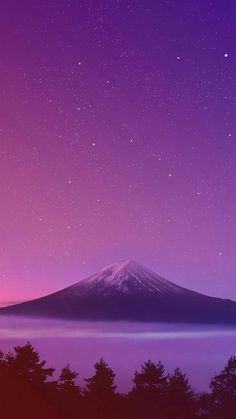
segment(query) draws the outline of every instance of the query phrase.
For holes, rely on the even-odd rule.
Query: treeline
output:
[[[133,389],[127,394],[119,394],[116,389],[115,380],[115,373],[103,359],[94,364],[94,374],[85,380],[84,389],[77,384],[78,372],[72,371],[68,363],[62,370],[58,380],[53,379],[54,369],[46,367],[46,361],[41,360],[39,354],[29,342],[23,346],[14,347],[13,351],[5,354],[0,351],[0,418],[5,419],[195,419],[199,418],[212,419],[236,419],[236,357],[231,357],[222,371],[213,377],[210,383],[209,393],[199,395],[193,392],[188,379],[180,368],[176,368],[172,374],[166,374],[163,363],[148,361],[141,366],[140,371],[135,372],[133,379]]]

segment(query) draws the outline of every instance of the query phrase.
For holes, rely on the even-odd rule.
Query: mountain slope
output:
[[[105,268],[96,274],[60,291],[38,299],[0,309],[0,314],[10,314],[65,318],[100,320],[122,320],[145,321],[180,322],[209,323],[236,323],[236,302],[206,296],[184,288],[166,280],[150,270],[133,261],[123,260]]]
[[[124,294],[145,294],[150,293],[158,295],[162,293],[180,293],[186,290],[162,278],[153,272],[134,261],[122,260],[105,268],[96,274],[77,283],[67,289],[69,291],[77,294],[90,295],[98,292],[104,295],[111,295],[115,293]]]

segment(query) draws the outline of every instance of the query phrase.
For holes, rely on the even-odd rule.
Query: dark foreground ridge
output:
[[[204,295],[179,286],[165,279],[148,269],[133,261],[122,260],[81,281],[69,287],[45,297],[0,309],[0,314],[24,315],[46,317],[95,320],[122,320],[154,322],[175,322],[211,324],[236,324],[236,302]]]
[[[198,394],[194,393],[188,379],[180,368],[176,368],[171,374],[167,374],[161,361],[155,362],[149,360],[142,365],[139,371],[134,373],[132,390],[127,394],[121,394],[117,392],[115,381],[116,374],[102,358],[94,366],[94,373],[88,378],[78,380],[78,372],[71,370],[68,363],[62,370],[57,380],[53,378],[54,368],[45,367],[46,361],[41,360],[39,354],[28,341],[26,345],[14,347],[14,351],[4,354],[0,350],[0,403],[1,409],[0,416],[4,419],[142,419],[235,419],[236,407],[236,357],[230,357],[224,369],[212,378],[209,387],[210,393]],[[85,385],[79,385],[83,380]]]

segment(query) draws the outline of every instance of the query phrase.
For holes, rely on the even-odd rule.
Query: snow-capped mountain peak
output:
[[[131,260],[121,260],[108,266],[97,273],[75,284],[67,290],[75,294],[91,295],[98,292],[102,295],[108,295],[116,293],[123,294],[145,294],[180,293],[186,291],[186,290],[168,281],[136,262]]]
[[[179,286],[164,279],[152,271],[133,261],[127,260],[120,260],[95,274],[69,287],[46,296],[9,307],[0,308],[0,315],[8,314],[63,318],[110,321],[136,321],[188,323],[236,324],[236,302],[206,296]]]

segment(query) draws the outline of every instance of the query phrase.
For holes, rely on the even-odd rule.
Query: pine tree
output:
[[[35,384],[41,384],[46,382],[47,378],[52,376],[54,372],[54,368],[44,368],[46,361],[41,361],[39,354],[33,347],[29,342],[23,346],[18,346],[14,347],[14,353],[10,352],[5,357],[7,365],[16,375]]]
[[[3,370],[6,364],[4,353],[0,350],[0,372],[3,371]]]
[[[2,385],[3,387],[4,385],[4,380],[6,380],[9,375],[9,371],[7,369],[7,365],[4,353],[0,350],[0,390]]]
[[[1,412],[0,416],[7,419],[14,418],[24,419],[39,418],[52,419],[58,417],[57,404],[54,404],[54,394],[56,397],[56,383],[51,381],[47,383],[47,378],[53,376],[54,368],[45,368],[46,361],[41,361],[38,353],[29,342],[23,346],[16,346],[13,351],[1,357],[1,364],[3,362],[5,373],[2,384],[0,379],[0,392],[3,397],[1,407]]]
[[[114,379],[116,374],[113,371],[104,360],[103,358],[94,365],[95,370],[95,374],[91,377],[85,380],[87,384],[85,390],[85,394],[87,397],[91,397],[95,399],[104,401],[108,399],[113,397],[115,393],[116,385],[114,385]]]
[[[170,396],[173,401],[178,401],[182,400],[182,401],[191,399],[193,393],[188,379],[184,373],[183,373],[179,367],[177,367],[174,371],[174,373],[168,377],[168,385],[167,390]]]
[[[213,416],[215,415],[216,418],[220,417],[230,419],[236,416],[236,356],[231,356],[223,370],[219,374],[214,376],[211,381],[210,384],[211,393],[210,397],[211,405],[210,410]]]
[[[170,418],[174,418],[179,417],[180,413],[182,416],[180,417],[190,419],[194,414],[195,406],[193,396],[193,392],[188,379],[184,373],[183,373],[179,367],[174,370],[173,374],[168,377],[168,381],[166,393],[166,402],[168,413]]]
[[[74,371],[72,371],[69,364],[67,364],[61,371],[61,373],[59,379],[59,391],[70,394],[75,394],[79,395],[80,393],[80,388],[76,383],[75,381],[78,375],[78,373]]]
[[[161,362],[155,363],[150,360],[141,365],[141,372],[135,372],[135,376],[133,380],[134,384],[133,391],[144,392],[148,394],[162,395],[166,388],[167,382],[167,378],[165,374],[165,370],[164,366]]]

